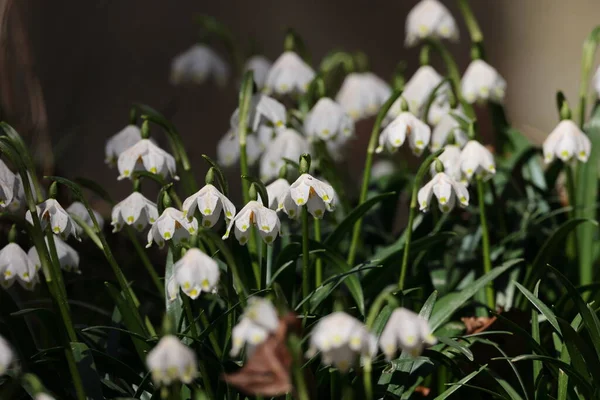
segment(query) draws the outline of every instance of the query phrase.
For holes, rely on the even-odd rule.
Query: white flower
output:
[[[93,227],[93,223],[89,214],[83,203],[79,202],[73,202],[66,210],[70,215],[74,215],[82,219],[85,223],[91,227]],[[99,226],[100,230],[102,230],[104,225],[104,219],[97,211],[93,210],[92,211]]]
[[[211,76],[219,85],[226,85],[229,75],[229,68],[225,61],[214,51],[210,48],[204,45],[197,44],[174,58],[171,64],[171,73],[170,78],[171,84],[176,85],[184,83],[189,83],[202,84]]]
[[[564,162],[568,162],[574,157],[583,162],[587,162],[589,156],[591,151],[591,144],[590,140],[585,133],[581,131],[577,125],[571,120],[563,120],[557,126],[549,135],[543,143],[543,147],[544,159],[546,163],[551,163],[556,156]]]
[[[242,245],[246,244],[250,235],[250,229],[255,224],[261,237],[265,243],[270,244],[275,240],[280,230],[280,221],[275,211],[263,206],[262,204],[256,201],[249,201],[230,222],[223,239],[229,238],[230,231],[235,223],[235,228],[234,232],[236,238]]]
[[[269,144],[262,157],[260,164],[260,179],[265,182],[269,181],[277,177],[280,169],[285,163],[284,158],[297,161],[302,154],[309,152],[310,148],[306,138],[292,129],[286,129],[277,135],[275,139]]]
[[[461,90],[466,102],[473,103],[478,100],[490,100],[494,102],[501,103],[504,99],[506,87],[506,82],[492,66],[481,60],[474,60],[468,67],[463,76],[461,83]]]
[[[340,89],[337,94],[335,99],[354,121],[370,117],[376,114],[381,106],[391,95],[391,88],[387,83],[372,73],[367,72],[363,73],[351,73],[346,76]]]
[[[173,277],[174,281],[172,286],[169,291],[169,300],[174,301],[179,291],[179,287],[190,298],[195,299],[203,292],[211,292],[215,290],[219,281],[220,271],[217,262],[201,251],[195,248],[190,248],[182,258],[173,265],[174,272]]]
[[[400,114],[402,99],[406,100],[410,111],[416,115],[420,113],[422,109],[426,104],[434,89],[439,85],[443,78],[437,73],[433,67],[426,65],[420,67],[406,84],[401,97],[395,101],[388,112],[387,116],[393,118]],[[449,89],[449,85],[445,85],[437,91],[436,98],[445,97],[445,92]]]
[[[404,308],[396,308],[390,317],[379,339],[379,344],[389,362],[396,353],[398,348],[408,353],[413,357],[420,355],[425,344],[432,345],[436,344],[437,340],[433,335],[429,327],[428,321],[414,312]]]
[[[378,180],[385,177],[392,175],[396,172],[397,168],[394,162],[390,160],[382,159],[384,160],[379,160],[374,163],[371,170],[371,178],[374,180]]]
[[[597,94],[597,98],[598,96],[600,99],[600,66],[599,66],[593,78],[593,86]]]
[[[289,182],[285,178],[280,178],[267,185],[266,187],[269,203],[269,208],[273,210],[278,211],[282,210],[284,206],[284,198],[288,195],[290,186]],[[257,202],[263,203],[259,193]]]
[[[448,140],[448,136],[452,133],[455,143],[460,147],[464,146],[468,141],[468,137],[467,133],[460,129],[460,125],[456,119],[450,114],[445,114],[434,128],[432,134],[431,147],[431,151],[434,152],[442,148]],[[464,117],[459,111],[457,114]]]
[[[4,337],[0,336],[0,377],[4,375],[7,371],[13,364],[15,361],[15,355],[12,348],[9,344]]]
[[[59,238],[54,238],[57,255],[60,267],[65,271],[80,274],[81,272],[79,268],[80,259],[76,250]],[[27,255],[29,259],[38,271],[41,267],[41,263],[36,247],[31,247],[28,252]],[[48,249],[48,242],[46,238],[46,246]]]
[[[420,155],[430,141],[431,133],[430,127],[409,112],[402,112],[382,131],[379,137],[379,145],[376,150],[377,153],[383,152],[384,147],[390,152],[395,152],[404,142],[408,135],[409,145],[416,156]]]
[[[232,348],[230,354],[233,357],[237,356],[245,344],[248,357],[250,357],[257,346],[265,341],[271,333],[275,332],[279,324],[279,321],[276,309],[268,299],[257,297],[251,297],[239,323],[232,329]]]
[[[138,231],[142,231],[148,224],[153,224],[158,218],[158,213],[156,204],[146,198],[141,194],[137,192],[134,192],[123,200],[115,205],[112,210],[112,220],[113,232],[119,232],[125,224],[135,227]]]
[[[126,178],[130,178],[133,172],[139,170],[145,170],[151,173],[159,175],[165,179],[169,173],[174,179],[178,180],[176,173],[176,163],[174,157],[156,145],[150,139],[142,139],[134,145],[122,152],[118,158],[118,169],[120,173],[118,180]]]
[[[238,139],[235,132],[229,131],[220,139],[217,145],[217,160],[221,166],[229,167],[238,162],[240,155],[240,147]],[[263,149],[256,135],[252,134],[247,135],[246,150],[248,165],[254,165],[262,153]]]
[[[268,73],[272,65],[268,59],[263,56],[255,55],[248,59],[245,64],[244,71],[253,70],[253,78],[256,85],[259,90],[263,88],[265,84]]]
[[[170,207],[165,209],[152,226],[148,233],[148,243],[146,247],[151,247],[153,240],[162,248],[165,240],[173,240],[174,244],[177,245],[181,242],[186,243],[191,235],[196,233],[198,229],[198,221],[194,217],[191,222],[190,222],[182,212],[174,208]]]
[[[459,30],[453,17],[445,6],[440,2],[436,0],[424,0],[420,2],[408,13],[406,21],[406,37],[405,41],[407,46],[411,46],[425,38],[433,38],[457,40],[459,36]]]
[[[314,218],[322,218],[325,210],[332,212],[334,208],[335,194],[332,186],[315,178],[311,175],[304,173],[290,187],[289,192],[283,203],[283,210],[292,218],[297,218],[299,211],[299,207],[306,205],[307,209]]]
[[[444,172],[439,172],[433,177],[431,181],[421,188],[418,193],[418,201],[421,211],[427,211],[433,194],[437,198],[439,207],[442,212],[448,212],[453,210],[457,199],[462,207],[466,207],[469,202],[469,194],[465,184],[457,181],[452,178]]]
[[[0,252],[0,284],[5,288],[11,287],[16,279],[22,287],[28,290],[32,290],[39,281],[36,267],[22,248],[17,243],[8,243]],[[0,374],[2,373],[0,364]]]
[[[197,375],[197,362],[195,353],[181,342],[176,336],[171,335],[167,335],[162,337],[156,346],[148,354],[146,360],[146,364],[152,375],[152,379],[156,385],[163,385],[167,386],[175,382],[191,383]]]
[[[19,175],[12,172],[1,159],[0,162],[0,209],[8,208],[11,211],[15,211],[19,208],[21,203],[20,198],[24,198],[21,179]]]
[[[459,159],[459,164],[462,175],[466,177],[466,180],[470,181],[475,174],[485,179],[489,178],[494,175],[496,171],[494,158],[491,152],[485,147],[475,140],[469,140],[461,152]]]
[[[198,209],[202,215],[202,225],[207,228],[214,226],[218,220],[222,210],[226,219],[229,220],[235,216],[236,210],[234,204],[213,185],[207,184],[197,192],[186,199],[182,206],[183,213],[190,221],[193,217],[196,209]]]
[[[323,140],[327,141],[339,135],[348,137],[353,135],[354,131],[354,122],[344,110],[341,106],[329,98],[323,97],[317,102],[307,115],[304,124],[304,130],[306,135],[310,138],[318,137]]]
[[[310,83],[313,79],[315,75],[315,71],[295,53],[291,51],[286,51],[274,62],[267,75],[264,89],[268,93],[274,92],[280,95],[284,95],[290,93],[298,93],[302,94],[306,92]]]
[[[322,318],[314,327],[310,339],[310,347],[307,353],[307,357],[313,357],[319,350],[322,354],[322,362],[327,365],[334,365],[342,372],[347,372],[355,363],[358,355],[365,357],[372,357],[376,352],[377,344],[376,339],[367,329],[365,325],[353,317],[343,312],[339,311]]]
[[[257,132],[260,126],[269,124],[270,126],[274,127],[277,132],[286,129],[287,119],[286,107],[278,101],[264,94],[258,94],[252,95],[248,115],[248,123],[252,132]],[[234,134],[237,134],[239,122],[239,108],[237,108],[232,115],[230,119],[230,124]]]
[[[42,229],[46,229],[47,226],[50,226],[53,233],[58,235],[65,240],[69,235],[73,235],[78,240],[80,240],[79,236],[80,228],[58,202],[54,199],[49,199],[36,206],[36,212],[40,221]],[[26,220],[33,225],[33,221],[29,209],[26,213]]]
[[[55,400],[55,398],[48,394],[46,393],[40,392],[35,395],[34,400]]]
[[[446,145],[443,152],[438,156],[438,160],[441,162],[444,168],[444,172],[453,179],[459,181],[461,180],[461,172],[459,163],[459,159],[461,152],[460,147],[455,145]],[[433,178],[437,173],[435,165],[437,163],[433,162],[430,167],[430,172]]]
[[[448,115],[452,110],[451,106],[448,99],[448,95],[443,95],[436,98],[433,102],[430,108],[427,116],[423,116],[423,119],[426,119],[429,124],[435,126],[439,124],[444,116]]]
[[[136,125],[130,124],[107,140],[105,147],[105,162],[108,164],[114,164],[117,160],[120,154],[124,151],[137,143],[141,140],[141,129]]]

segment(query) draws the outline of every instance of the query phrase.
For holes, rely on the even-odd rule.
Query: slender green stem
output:
[[[238,135],[240,150],[240,168],[242,176],[248,176],[249,174],[247,154],[246,148],[247,142],[248,120],[253,87],[253,74],[251,70],[245,73],[239,95],[239,110],[238,131]],[[242,178],[242,187],[244,203],[248,203],[250,201],[249,192],[249,181]]]
[[[492,266],[490,252],[490,247],[489,230],[485,210],[484,183],[481,177],[477,177],[477,187],[479,206],[482,234],[483,261],[484,267],[484,274],[491,272]],[[495,296],[492,281],[485,286],[485,288],[487,305],[490,310],[495,310]]]
[[[304,373],[302,369],[303,362],[302,361],[303,358],[302,353],[301,340],[295,334],[291,334],[288,339],[290,346],[289,346],[292,351],[293,361],[293,373],[297,395],[297,400],[310,400],[305,380]]]
[[[584,43],[581,66],[581,78],[579,92],[578,121],[580,128],[583,129],[585,119],[587,98],[588,94],[591,73],[595,58],[595,54],[600,41],[600,26],[597,26],[590,34]]]
[[[303,299],[307,298],[310,292],[310,270],[309,247],[309,219],[307,207],[302,207],[302,265],[303,263],[302,272],[302,291]],[[309,310],[309,302],[305,300],[303,307],[306,314]]]
[[[369,184],[371,177],[371,172],[375,150],[377,146],[381,125],[390,108],[393,104],[400,96],[402,92],[400,91],[394,91],[388,100],[383,105],[378,114],[372,130],[367,150],[362,182],[358,205],[359,206],[365,202],[367,198]],[[359,218],[354,226],[351,243],[347,260],[349,265],[353,266],[355,259],[359,242],[362,224],[362,218]]]
[[[150,259],[145,251],[143,247],[140,243],[134,231],[130,226],[126,226],[125,229],[130,240],[134,247],[136,252],[145,268],[150,276],[153,283],[158,290],[158,293],[164,298],[164,286]]]
[[[363,379],[365,395],[365,400],[373,400],[372,377],[372,362],[370,358],[368,358],[364,361],[363,374]]]
[[[273,252],[273,245],[269,245],[268,247],[267,245],[267,250],[266,271],[266,276],[265,283],[266,281],[265,287],[269,287],[271,283],[272,272]]]
[[[217,356],[217,358],[221,359],[223,353],[218,342],[214,329],[209,334],[209,339]],[[210,328],[210,323],[208,319],[207,318],[205,313],[200,314],[200,320],[205,328],[206,329]]]
[[[381,310],[386,302],[390,304],[395,307],[399,306],[396,300],[391,294],[391,293],[398,289],[396,285],[389,285],[377,296],[373,302],[368,314],[366,322],[366,326],[370,331],[372,329],[376,319],[379,315]]]
[[[322,285],[323,273],[323,267],[321,258],[317,256],[315,267],[316,268],[315,273],[316,277],[315,282],[317,288]],[[317,242],[321,242],[321,220],[317,218],[314,218],[314,240]]]
[[[479,25],[473,13],[467,0],[458,0],[458,4],[459,8],[467,26],[472,42],[478,44],[483,42],[483,35],[479,27]]]
[[[248,243],[249,251],[252,258],[252,267],[255,280],[256,288],[260,291],[262,283],[261,276],[261,267],[260,260],[256,260],[252,255],[259,257],[257,250],[258,248],[258,240],[259,234],[258,236],[257,230],[254,226],[250,226],[250,239]]]

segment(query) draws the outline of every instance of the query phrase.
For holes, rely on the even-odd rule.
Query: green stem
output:
[[[386,302],[396,307],[398,306],[396,299],[390,294],[399,288],[395,285],[389,285],[377,296],[373,302],[368,314],[366,322],[366,327],[370,330],[372,329],[376,319],[379,315],[381,310]]]
[[[458,4],[461,14],[462,14],[468,29],[472,43],[478,45],[482,44],[483,40],[483,35],[479,27],[479,25],[473,13],[467,0],[458,0]]]
[[[271,283],[272,271],[273,251],[273,245],[269,245],[268,247],[267,245],[267,251],[266,272],[266,276],[265,283],[266,281],[265,287],[269,287]]]
[[[585,118],[587,98],[592,68],[594,64],[596,50],[600,42],[600,26],[597,26],[590,34],[584,43],[581,66],[581,78],[579,92],[578,121],[580,128],[583,129]]]
[[[309,240],[309,219],[307,207],[303,207],[302,210],[302,265],[303,263],[302,272],[302,292],[304,301],[308,296],[310,292],[310,278]],[[303,306],[305,314],[309,311],[309,302],[305,301]]]
[[[372,377],[372,362],[370,358],[368,358],[364,361],[363,374],[363,379],[365,395],[366,400],[373,400]]]
[[[221,359],[223,353],[218,342],[214,329],[209,334],[209,339],[217,356],[217,358]],[[200,314],[200,321],[204,326],[206,330],[210,327],[210,323],[207,318],[205,313]]]
[[[244,76],[239,95],[239,110],[238,135],[240,150],[240,168],[242,176],[249,176],[249,171],[246,147],[247,141],[248,119],[253,88],[253,75],[252,71],[247,71]],[[244,203],[246,204],[250,201],[249,190],[249,182],[245,179],[242,178],[242,192]]]
[[[492,266],[490,254],[490,247],[489,230],[485,210],[484,183],[481,177],[477,177],[477,188],[482,232],[483,261],[484,267],[484,274],[488,274],[492,270]],[[495,296],[492,281],[486,285],[485,290],[488,309],[495,310]]]
[[[261,266],[260,259],[255,259],[254,254],[258,258],[260,258],[258,252],[258,245],[259,235],[257,232],[257,228],[251,225],[250,230],[250,239],[248,243],[248,247],[252,260],[252,265],[253,273],[255,278],[255,282],[257,290],[261,289],[262,282],[261,277]]]
[[[323,274],[323,270],[322,259],[319,257],[317,257],[315,266],[316,270],[315,272],[316,276],[315,283],[317,288],[322,285]],[[314,218],[314,241],[321,243],[321,220],[317,218]]]
[[[150,259],[145,251],[143,247],[138,240],[134,231],[130,226],[126,226],[125,229],[129,238],[135,249],[142,263],[150,276],[153,283],[158,290],[158,292],[164,299],[164,286]]]
[[[302,357],[303,359],[302,353],[301,340],[295,334],[291,334],[288,340],[292,351],[293,361],[293,373],[297,395],[297,400],[309,400],[309,397],[304,375],[302,368]]]
[[[388,100],[383,105],[378,114],[372,130],[367,150],[361,190],[357,207],[365,202],[367,198],[369,184],[371,177],[371,172],[375,150],[377,146],[381,125],[390,108],[393,104],[400,96],[402,92],[400,91],[394,91]],[[362,223],[362,217],[357,220],[354,226],[352,238],[347,261],[351,267],[354,263],[360,237]]]

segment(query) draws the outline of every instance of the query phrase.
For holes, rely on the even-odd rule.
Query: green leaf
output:
[[[435,303],[436,303],[438,296],[438,291],[436,290],[435,289],[427,299],[419,312],[419,315],[423,318],[427,320],[429,320],[433,311]]]
[[[325,239],[324,244],[334,248],[336,246],[341,242],[345,235],[352,232],[352,228],[356,222],[361,218],[374,206],[389,197],[395,195],[394,191],[375,196],[367,200],[359,206],[354,209],[341,221],[330,235]]]
[[[557,331],[560,335],[561,331],[560,326],[555,315],[549,307],[547,306],[532,293],[520,284],[515,281],[515,285],[536,308],[545,316],[548,321]],[[536,286],[537,288],[539,285],[539,281]]]
[[[585,342],[581,335],[575,331],[571,325],[566,321],[562,319],[557,320],[562,328],[563,344],[567,347],[571,359],[571,363],[577,372],[579,372],[582,376],[587,377],[591,374],[595,382],[592,386],[600,387],[600,362],[592,350]]]
[[[99,184],[93,180],[81,177],[79,177],[74,180],[82,187],[90,190],[112,206],[112,205],[116,204],[115,203],[109,193]]]
[[[94,358],[90,350],[84,343],[78,342],[71,342],[71,349],[73,353],[77,367],[81,376],[87,398],[92,399],[103,399],[103,397],[100,379],[94,360]]]
[[[440,342],[456,350],[465,355],[469,361],[474,361],[474,356],[470,349],[457,341],[447,337],[442,337],[438,336],[437,338],[439,342]]]
[[[445,322],[448,321],[455,312],[466,302],[472,297],[482,288],[487,284],[518,263],[522,261],[521,259],[506,261],[500,266],[493,269],[489,272],[475,281],[457,294],[451,293],[443,297],[438,301],[430,319],[430,326],[433,332]]]
[[[488,364],[484,365],[478,370],[471,373],[460,380],[455,384],[434,399],[435,400],[442,400],[447,398],[459,389],[460,387],[468,382],[486,368]]]

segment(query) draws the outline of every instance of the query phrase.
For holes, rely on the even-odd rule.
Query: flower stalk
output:
[[[254,84],[253,75],[253,71],[247,71],[244,75],[239,95],[239,112],[238,135],[240,150],[240,168],[242,176],[248,176],[249,174],[247,150],[246,152],[248,126],[248,120],[250,108],[250,104],[253,92]],[[249,192],[250,184],[247,180],[242,178],[242,192],[244,203],[248,203],[250,201]]]
[[[489,231],[485,209],[485,183],[481,177],[477,177],[477,188],[479,207],[481,224],[482,234],[482,248],[483,254],[484,274],[491,272],[492,268],[490,249]],[[485,288],[487,307],[492,310],[495,310],[495,296],[492,282],[489,282]]]
[[[579,92],[578,121],[579,126],[582,130],[586,119],[585,118],[589,85],[591,72],[595,61],[595,54],[600,43],[600,26],[597,26],[590,34],[584,43],[581,65],[581,78]]]

